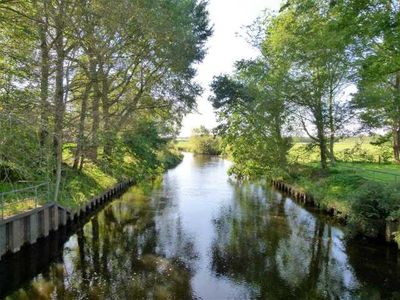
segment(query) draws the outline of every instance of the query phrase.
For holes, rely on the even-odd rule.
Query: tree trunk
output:
[[[400,131],[399,124],[395,124],[392,129],[393,141],[393,153],[394,159],[396,162],[400,162]]]
[[[91,84],[88,84],[85,88],[82,98],[80,117],[79,124],[77,140],[77,146],[74,159],[73,167],[74,169],[78,169],[80,160],[82,157],[83,148],[84,140],[84,135],[85,125],[87,110],[87,104],[89,95],[91,88]]]
[[[104,105],[103,106],[104,128],[104,146],[103,150],[105,158],[110,158],[112,154],[113,145],[113,141],[110,123],[110,119],[109,108],[108,104]]]
[[[278,152],[279,166],[283,169],[285,169],[287,165],[287,161],[286,152],[287,149],[285,140],[282,136],[282,120],[278,114],[275,117],[275,133],[277,141],[278,148]]]
[[[113,145],[111,128],[110,119],[110,109],[109,96],[108,98],[109,92],[109,84],[108,82],[106,73],[105,73],[103,68],[101,68],[102,88],[102,107],[104,127],[104,144],[103,151],[104,155],[106,158],[110,158],[112,154],[112,151]]]
[[[43,22],[39,25],[40,47],[41,60],[40,63],[40,145],[43,147],[45,144],[49,133],[48,130],[48,123],[49,105],[48,101],[49,87],[49,78],[50,74],[49,65],[49,48],[47,42],[48,22],[46,14],[47,8],[47,1],[44,1],[43,11],[37,14],[41,14],[45,15],[39,19]],[[39,7],[36,8],[39,9]]]
[[[323,170],[327,170],[328,166],[327,165],[327,148],[325,136],[322,134],[320,129],[318,129],[318,136],[320,152],[320,159],[321,169]]]
[[[101,92],[99,86],[98,73],[97,68],[97,64],[92,56],[90,60],[90,75],[93,86],[94,96],[93,94],[92,111],[92,118],[91,139],[91,143],[90,150],[88,154],[90,159],[93,161],[97,161],[98,139],[98,133],[100,122],[100,109],[99,105],[100,105]]]
[[[327,163],[327,159],[328,153],[326,140],[325,133],[324,119],[323,118],[322,109],[319,104],[314,113],[315,121],[316,119],[317,135],[318,143],[320,151],[320,159],[321,169],[323,170],[327,170],[328,168]]]
[[[333,92],[331,89],[329,96],[329,128],[330,132],[329,141],[329,156],[331,164],[333,165],[336,163],[336,159],[334,153],[335,134],[335,130],[334,111],[334,97]]]
[[[396,103],[397,113],[398,118],[394,120],[392,128],[393,144],[393,151],[394,159],[396,162],[400,162],[400,73],[399,71],[396,75],[396,82],[395,99]]]
[[[56,60],[56,69],[55,92],[54,102],[55,106],[54,141],[54,149],[56,161],[56,181],[54,197],[54,201],[58,200],[62,171],[62,158],[63,136],[63,123],[65,107],[64,102],[64,90],[63,86],[64,74],[64,59],[65,57],[63,36],[64,24],[63,20],[64,16],[64,1],[59,1],[58,13],[55,17],[55,25],[56,33],[55,48],[57,57]]]

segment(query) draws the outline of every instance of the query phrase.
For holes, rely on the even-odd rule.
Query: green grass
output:
[[[85,163],[82,171],[77,170],[72,168],[73,161],[72,159],[71,148],[65,148],[63,155],[64,159],[63,168],[63,172],[58,203],[68,208],[73,209],[77,208],[91,198],[95,197],[124,179],[133,177],[139,180],[149,176],[158,174],[166,169],[176,166],[181,161],[182,156],[178,151],[171,148],[163,151],[159,151],[157,158],[161,165],[158,169],[144,170],[141,162],[131,157],[126,156],[123,162],[111,162],[107,164],[100,162],[97,164],[89,161]],[[8,216],[22,212],[31,209],[35,207],[35,201],[31,199],[34,194],[32,191],[28,194],[13,193],[7,196],[5,200],[9,205],[4,206],[4,216]],[[0,192],[10,191],[28,186],[28,184],[4,182],[0,184]],[[47,188],[39,193],[38,198],[40,199],[39,204],[47,203],[49,196],[54,194],[54,183],[50,186],[50,193],[47,192]]]
[[[400,182],[400,166],[396,164],[388,164],[366,163],[350,163],[340,162],[335,165],[332,169],[337,171],[343,174],[356,174],[365,179],[372,181],[388,183],[395,183]]]
[[[400,166],[392,160],[392,151],[391,146],[387,144],[380,146],[372,145],[373,138],[369,137],[355,137],[343,140],[335,144],[335,156],[337,160],[336,164],[330,167],[331,170],[345,175],[356,175],[370,181],[382,182],[387,183],[400,182]],[[319,153],[317,147],[311,148],[309,144],[299,142],[294,144],[289,153],[289,163],[296,165],[303,165],[315,168],[319,168]]]
[[[42,184],[38,182],[24,182],[6,183],[2,182],[4,183],[0,183],[0,191],[5,194],[0,195],[0,216],[7,217],[28,210],[35,208],[41,205],[46,202],[48,197],[47,186],[46,184]],[[18,193],[12,192],[18,190]]]
[[[339,161],[352,162],[363,162],[388,163],[393,162],[391,146],[387,144],[380,146],[372,145],[373,137],[354,137],[342,140],[336,143],[334,147],[335,156]],[[310,148],[310,143],[299,142],[295,142],[289,153],[289,161],[293,163],[302,163],[319,162],[319,152],[318,147]]]
[[[295,165],[290,169],[289,176],[286,180],[287,181],[299,190],[307,193],[313,196],[316,202],[324,209],[334,209],[341,213],[341,217],[345,218],[349,215],[351,204],[353,194],[365,184],[367,180],[360,175],[349,172],[342,172],[336,169],[332,169],[327,173],[322,173],[318,165],[311,165]]]
[[[84,203],[89,199],[92,198],[110,188],[118,182],[117,178],[113,177],[113,176],[102,171],[100,167],[90,162],[86,163],[82,172],[75,170],[68,166],[63,169],[65,173],[61,185],[61,192],[59,202],[62,205],[73,209],[78,207]]]
[[[363,189],[364,186],[370,182],[375,182],[385,185],[400,183],[400,166],[393,161],[391,146],[387,144],[380,146],[372,145],[373,138],[369,137],[356,137],[343,140],[335,144],[335,156],[338,161],[335,165],[331,165],[327,173],[323,173],[320,169],[318,147],[310,147],[309,143],[297,141],[293,146],[289,152],[289,159],[291,166],[287,180],[301,190],[305,191],[313,196],[322,208],[333,208],[341,212],[343,216],[348,216],[351,212],[351,204],[356,194]]]

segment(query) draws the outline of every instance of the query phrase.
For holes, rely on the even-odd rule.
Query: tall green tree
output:
[[[400,4],[396,1],[385,1],[351,1],[347,7],[345,17],[354,20],[351,26],[353,33],[358,39],[355,45],[358,69],[357,84],[358,90],[353,102],[360,111],[361,119],[366,126],[373,129],[383,129],[390,133],[393,149],[393,156],[395,161],[400,162],[400,50],[398,46],[400,38]]]
[[[35,125],[44,149],[53,142],[51,169],[51,176],[56,186],[55,199],[58,194],[65,161],[64,153],[67,147],[75,149],[72,167],[82,169],[86,160],[100,164],[107,160],[110,165],[115,156],[129,150],[125,141],[126,133],[140,134],[135,130],[143,120],[155,127],[158,135],[169,135],[176,134],[183,116],[194,108],[196,98],[202,90],[194,80],[196,73],[194,66],[204,58],[206,40],[213,33],[208,21],[207,2],[194,0],[185,1],[143,0],[134,1],[76,0],[42,0],[22,1],[0,1],[0,112],[14,114],[16,118],[24,119]],[[149,145],[156,147],[151,141],[154,137],[149,135]]]
[[[275,69],[263,59],[255,61],[242,61],[237,63],[234,76],[223,75],[215,78],[211,86],[214,94],[211,98],[214,107],[218,112],[220,123],[219,130],[226,144],[230,148],[235,166],[233,171],[239,176],[250,177],[275,172],[279,169],[286,169],[286,156],[290,146],[290,140],[284,133],[288,115],[286,111],[283,79],[284,71]]]
[[[340,94],[349,82],[349,77],[351,69],[351,59],[349,48],[351,37],[337,20],[341,12],[333,2],[321,1],[311,1],[299,0],[289,2],[273,20],[268,27],[264,47],[265,51],[279,57],[281,61],[289,63],[290,82],[287,87],[290,94],[288,98],[290,102],[294,107],[292,111],[297,112],[296,117],[306,133],[319,148],[321,168],[326,170],[328,158],[333,164],[335,161],[333,148],[339,131],[349,117],[344,113],[350,109],[348,105],[340,101]]]

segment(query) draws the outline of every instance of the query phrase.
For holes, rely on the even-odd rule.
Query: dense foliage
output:
[[[399,187],[394,185],[386,186],[372,182],[370,183],[365,183],[354,195],[354,199],[351,205],[352,213],[350,219],[350,228],[353,234],[363,233],[365,235],[369,237],[377,237],[385,231],[385,220],[392,214],[396,214],[400,207],[398,202],[399,192]]]
[[[200,127],[193,130],[192,135],[189,140],[190,149],[193,153],[197,154],[214,155],[220,155],[222,151],[221,143],[219,138],[211,134],[211,132],[203,126]]]
[[[152,1],[142,0],[135,1],[71,0],[0,1],[0,119],[11,118],[28,126],[32,142],[15,126],[8,131],[2,131],[0,153],[1,181],[11,181],[15,179],[52,181],[54,188],[54,199],[58,199],[66,174],[82,171],[93,164],[115,177],[139,176],[159,168],[167,154],[168,139],[177,134],[183,116],[194,108],[196,98],[202,89],[194,80],[195,73],[194,65],[202,60],[205,54],[205,42],[211,34],[206,2],[194,0],[171,1],[157,0]],[[46,174],[37,178],[25,170],[36,170],[32,165],[46,167]],[[10,141],[14,138],[25,142],[20,152]],[[28,164],[14,153],[24,152],[30,160]],[[173,164],[169,156],[167,165]]]
[[[308,149],[318,148],[321,168],[325,170],[336,162],[334,146],[341,138],[358,133],[363,129],[378,129],[389,133],[376,140],[375,144],[383,144],[391,138],[393,148],[392,157],[399,161],[398,118],[400,91],[398,49],[394,46],[398,41],[400,6],[395,3],[383,1],[338,1],[296,0],[286,2],[278,13],[268,13],[249,28],[250,41],[259,49],[259,57],[249,61],[238,61],[233,74],[216,77],[211,85],[214,94],[210,99],[218,112],[221,123],[220,133],[231,147],[238,171],[247,170],[245,175],[264,173],[273,167],[285,168],[290,143],[289,136],[304,135],[309,138]],[[353,98],[351,93],[357,87],[356,91]]]
[[[224,144],[229,146],[234,166],[232,170],[238,177],[257,177],[266,176],[284,178],[313,194],[321,206],[338,208],[343,214],[352,216],[351,223],[355,229],[373,237],[382,232],[382,228],[377,229],[376,223],[382,223],[399,209],[400,198],[394,187],[388,187],[386,183],[371,183],[354,171],[342,167],[344,162],[399,162],[400,144],[400,69],[400,4],[396,1],[377,0],[371,1],[342,0],[336,1],[310,0],[290,0],[283,3],[279,12],[267,12],[248,28],[249,42],[259,50],[259,57],[248,61],[238,61],[232,74],[215,77],[211,85],[213,95],[209,98],[218,114],[220,123],[218,130]],[[375,134],[370,146],[378,149],[376,154],[357,143],[345,149],[338,145],[342,139],[361,134]],[[293,143],[294,136],[307,137],[307,142]],[[382,174],[393,180],[397,174]],[[319,163],[319,169],[313,163],[316,159]],[[387,193],[388,188],[392,189],[394,193]]]

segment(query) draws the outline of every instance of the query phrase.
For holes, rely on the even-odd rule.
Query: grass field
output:
[[[331,166],[331,170],[345,174],[356,174],[366,179],[370,180],[390,183],[400,181],[400,165],[394,162],[390,145],[377,146],[371,144],[372,138],[368,137],[356,137],[343,140],[335,144],[335,156],[338,162],[333,166]],[[295,143],[289,152],[289,159],[290,163],[310,166],[315,167],[319,167],[319,153],[317,147],[312,148],[306,143]]]
[[[367,162],[384,163],[393,162],[391,146],[387,144],[380,146],[373,145],[370,143],[374,140],[370,137],[355,137],[353,138],[347,138],[336,143],[334,148],[335,156],[339,161],[352,162]],[[318,147],[311,147],[309,143],[296,142],[289,152],[289,161],[293,163],[305,163],[314,162],[319,160],[319,152]]]

